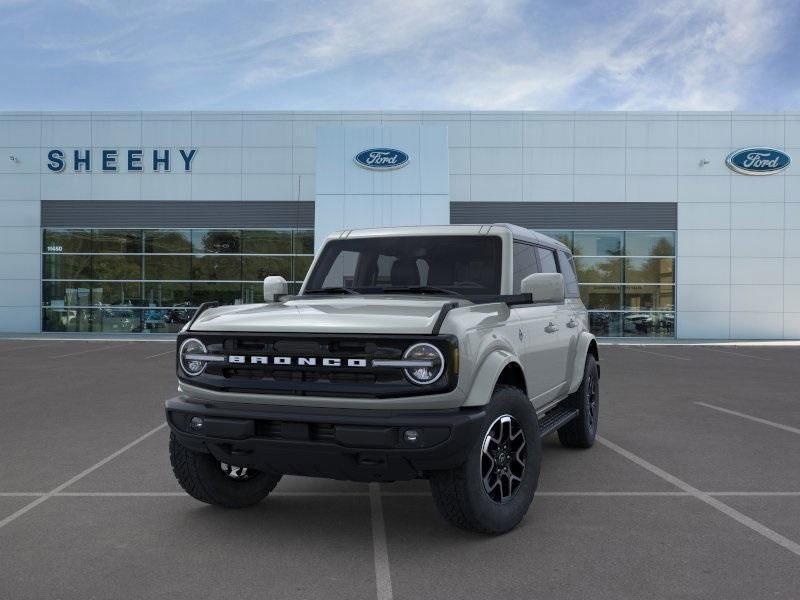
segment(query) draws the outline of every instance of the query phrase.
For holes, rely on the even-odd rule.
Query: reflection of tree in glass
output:
[[[673,283],[673,259],[669,258],[658,258],[658,256],[668,255],[672,251],[672,247],[668,240],[663,238],[653,245],[652,251],[653,257],[642,259],[628,259],[626,262],[626,282],[631,283]]]
[[[162,230],[153,232],[145,231],[146,247],[146,252],[151,253],[186,253],[191,252],[191,244],[188,230]]]
[[[607,258],[580,258],[576,259],[576,265],[578,272],[579,282],[584,283],[619,283],[621,280],[621,270],[620,259],[613,257]]]
[[[214,230],[209,230],[203,236],[203,248],[208,252],[233,253],[240,253],[240,248],[238,232]]]

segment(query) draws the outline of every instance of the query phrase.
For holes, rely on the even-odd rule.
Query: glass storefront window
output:
[[[246,230],[242,232],[242,252],[246,254],[292,254],[292,230]]]
[[[674,286],[668,285],[629,285],[624,287],[624,306],[625,310],[632,310],[639,311],[646,310],[671,311],[675,309],[674,296]]]
[[[633,283],[670,284],[674,283],[674,258],[625,258],[625,283]]]
[[[242,256],[208,255],[196,255],[192,257],[192,280],[221,280],[238,281],[242,280]]]
[[[305,230],[295,230],[293,235],[294,241],[294,254],[314,254],[314,230],[310,229]]]
[[[621,337],[622,333],[621,320],[622,322],[622,313],[617,312],[594,311],[589,313],[589,325],[591,330],[595,335],[605,337]]]
[[[300,283],[304,280],[313,260],[313,256],[295,256],[294,261],[294,269],[293,280]]]
[[[144,253],[192,253],[191,230],[175,230],[163,229],[161,230],[144,230]]]
[[[97,253],[142,253],[142,230],[120,230],[110,229],[108,230],[94,230],[93,235],[92,252]]]
[[[194,253],[222,253],[237,254],[241,252],[241,231],[237,230],[207,229],[198,229],[191,232],[192,244]]]
[[[576,257],[575,260],[579,283],[622,283],[622,259],[616,258],[588,258]]]
[[[43,257],[43,279],[91,279],[92,271],[92,255],[75,255],[67,254],[63,255],[55,254],[48,254]]]
[[[590,328],[596,335],[606,337],[675,337],[675,231],[580,231],[546,230],[540,232],[561,241],[572,248],[580,284],[580,295],[589,312]]]
[[[214,300],[228,304],[263,301],[262,279],[268,275],[281,275],[289,281],[289,294],[297,293],[313,259],[314,230],[306,229],[233,230],[229,229],[57,229],[43,229],[42,246],[43,255],[42,320],[44,331],[99,332],[176,332],[189,320],[200,303]],[[542,232],[573,248],[580,282],[580,295],[589,310],[590,326],[596,335],[614,337],[673,337],[675,329],[675,231],[585,231],[551,230]]]
[[[288,281],[292,281],[292,260],[290,256],[282,257],[258,256],[245,256],[243,259],[243,280],[250,281],[263,281],[264,278],[271,275],[277,275],[282,276]]]
[[[282,275],[289,283],[289,293],[296,293],[300,286],[295,277],[303,277],[313,257],[313,229],[234,230],[230,229],[59,229],[42,230],[42,327],[44,331],[93,332],[176,332],[190,319],[199,305],[209,300],[226,304],[263,301],[263,278],[269,275]]]
[[[579,256],[621,256],[623,253],[623,232],[601,231],[576,231],[574,234],[574,255]]]
[[[183,283],[175,282],[146,282],[144,285],[144,300],[148,306],[159,307],[192,306],[191,299],[191,284],[187,282]]]
[[[587,285],[585,286],[580,286],[580,296],[585,306],[590,310],[620,310],[622,307],[622,286]]]
[[[637,231],[637,232],[625,232],[625,255],[630,256],[675,256],[675,236],[674,232],[667,232]]]
[[[243,303],[242,296],[242,284],[231,282],[206,282],[198,283],[196,282],[192,284],[192,301],[194,306],[198,306],[204,302],[213,301],[217,301],[221,304],[239,304]]]
[[[674,325],[675,317],[674,313],[658,312],[628,312],[623,314],[623,337],[674,337]]]
[[[89,229],[46,229],[43,238],[43,252],[66,253],[90,253],[92,250],[92,231]]]
[[[170,280],[187,281],[192,279],[192,256],[182,255],[145,255],[144,260],[144,278],[147,280]]]
[[[142,257],[140,254],[120,255],[96,255],[92,256],[92,279],[99,280],[142,280]]]

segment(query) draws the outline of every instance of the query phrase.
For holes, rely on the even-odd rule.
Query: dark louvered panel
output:
[[[615,229],[670,230],[677,229],[677,204],[658,202],[452,202],[451,206],[451,222],[455,224],[508,222],[531,229]]]
[[[306,201],[295,202],[291,201],[147,201],[63,200],[63,201],[42,201],[42,227],[121,227],[144,228],[205,227],[258,228],[293,227],[312,228],[314,224],[314,203]]]

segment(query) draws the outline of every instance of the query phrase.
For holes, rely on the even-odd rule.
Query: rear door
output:
[[[549,305],[553,309],[552,317],[544,331],[550,332],[554,340],[551,358],[554,370],[554,387],[551,395],[548,399],[552,399],[560,395],[567,380],[570,351],[576,339],[575,335],[576,329],[571,326],[574,321],[572,308],[565,302]],[[536,246],[537,255],[540,271],[544,273],[561,273],[556,252],[552,249],[540,246]]]
[[[557,396],[564,381],[563,359],[561,355],[561,341],[558,334],[559,330],[556,324],[558,320],[558,306],[554,304],[515,305],[513,309],[519,320],[519,354],[525,370],[529,396],[537,408]],[[519,293],[522,278],[539,271],[537,247],[531,244],[514,241],[514,293]]]
[[[568,368],[573,365],[576,358],[578,338],[581,330],[581,322],[584,312],[583,304],[580,300],[579,287],[573,259],[566,251],[558,250],[558,256],[559,268],[565,279],[565,306],[567,321],[566,325],[568,330],[569,338]],[[568,380],[570,375],[568,371]]]

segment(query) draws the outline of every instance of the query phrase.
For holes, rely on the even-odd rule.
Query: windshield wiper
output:
[[[340,287],[327,287],[319,289],[306,290],[303,295],[316,294],[358,294],[360,293],[350,288]]]
[[[382,288],[381,293],[430,293],[450,295],[459,296],[463,295],[459,293],[448,289],[433,286],[429,286],[391,287]]]

